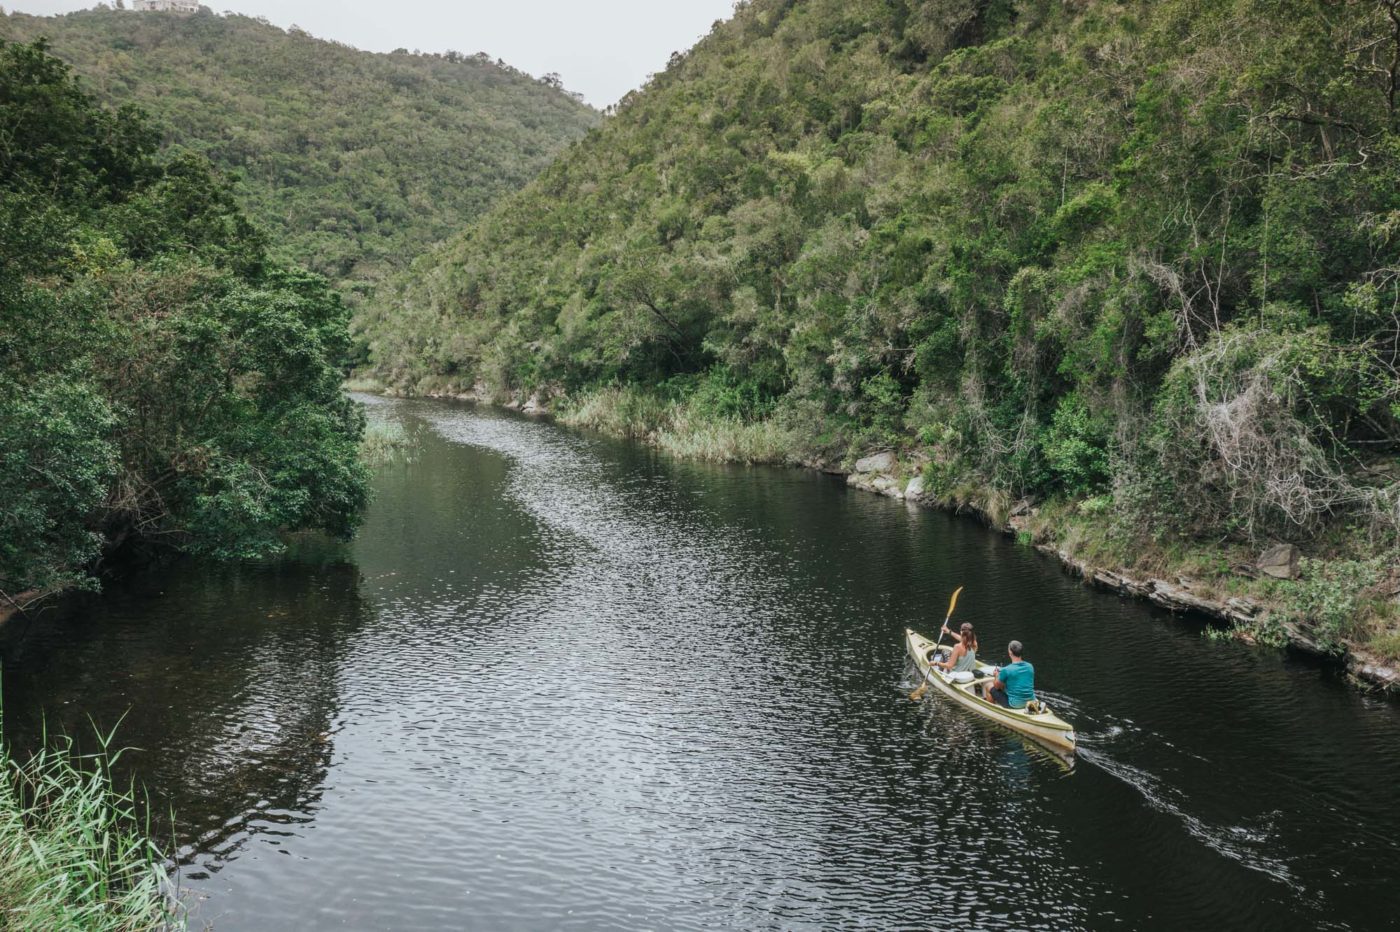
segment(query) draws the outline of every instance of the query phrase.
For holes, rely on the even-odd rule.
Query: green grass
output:
[[[399,424],[391,422],[372,422],[367,425],[360,449],[362,461],[371,467],[379,467],[395,462],[411,463],[416,461],[418,454],[417,445]]]
[[[386,390],[387,386],[377,378],[371,377],[357,377],[346,379],[341,386],[346,391],[373,394],[381,394]]]
[[[670,401],[630,386],[602,388],[567,401],[559,410],[559,418],[564,424],[591,429],[614,436],[642,440],[678,456],[712,462],[755,464],[787,463],[796,460],[799,436],[775,417],[747,420],[743,418],[714,412],[697,400]]]
[[[100,752],[89,756],[76,755],[71,738],[45,742],[45,748],[22,763],[0,745],[0,930],[58,932],[140,932],[186,928],[186,922],[164,867],[165,857],[150,839],[149,825],[138,815],[135,792],[116,787],[111,770],[122,752],[112,750],[112,735],[99,736]]]

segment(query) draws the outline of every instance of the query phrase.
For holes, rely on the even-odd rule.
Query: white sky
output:
[[[282,27],[295,23],[315,36],[374,51],[390,51],[397,47],[437,52],[451,49],[468,54],[483,51],[535,76],[557,71],[568,89],[582,93],[590,104],[601,107],[614,102],[665,65],[672,52],[689,48],[718,20],[732,16],[733,0],[202,0],[211,9],[264,17]],[[95,0],[0,0],[3,9],[41,15],[68,12],[95,6]]]

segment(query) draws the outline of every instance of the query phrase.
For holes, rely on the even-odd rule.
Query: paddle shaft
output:
[[[941,647],[941,641],[954,612],[959,595],[963,591],[963,587],[959,587],[952,595],[946,616],[940,630],[940,636],[935,645],[936,650]],[[929,668],[925,675],[923,684],[915,690],[911,697],[916,701],[923,696],[931,682],[931,677],[934,671],[933,661],[929,659]]]

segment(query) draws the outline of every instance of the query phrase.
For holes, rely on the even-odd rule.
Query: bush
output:
[[[1321,327],[1291,334],[1233,327],[1177,361],[1160,389],[1146,445],[1151,468],[1165,480],[1164,489],[1178,504],[1175,530],[1192,534],[1237,533],[1248,539],[1316,533],[1329,520],[1348,512],[1374,524],[1394,524],[1393,506],[1386,491],[1364,488],[1349,478],[1338,458],[1345,454],[1334,424],[1348,406],[1358,420],[1400,390],[1369,348],[1335,344]]]
[[[1110,478],[1106,426],[1101,419],[1093,417],[1077,393],[1072,393],[1062,398],[1053,416],[1052,423],[1041,439],[1044,458],[1060,489],[1074,496],[1093,495],[1107,488]]]
[[[1347,642],[1362,632],[1363,606],[1367,598],[1366,591],[1376,585],[1387,566],[1386,559],[1379,558],[1368,561],[1303,561],[1303,579],[1298,583],[1294,600],[1299,620],[1305,622],[1322,648],[1339,653]]]

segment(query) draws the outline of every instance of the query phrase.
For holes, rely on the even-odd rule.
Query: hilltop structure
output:
[[[199,11],[199,0],[134,0],[133,7],[136,11],[195,13]]]

